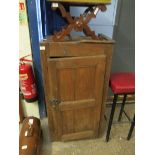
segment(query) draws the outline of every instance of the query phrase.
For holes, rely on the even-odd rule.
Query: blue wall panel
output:
[[[40,57],[39,40],[38,29],[37,22],[36,5],[35,0],[27,0],[26,3],[27,3],[28,17],[29,22],[30,36],[32,52],[33,61],[34,69],[36,80],[38,92],[39,95],[38,96],[39,111],[41,119],[42,118],[46,116],[46,115],[44,95],[43,84],[42,79],[41,66]]]

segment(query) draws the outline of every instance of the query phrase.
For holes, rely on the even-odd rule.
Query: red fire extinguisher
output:
[[[28,56],[25,56],[21,58],[20,57],[19,73],[19,79],[21,92],[23,93],[24,99],[28,102],[33,102],[37,100],[37,91],[36,87],[35,80],[33,73],[32,67],[31,65],[27,63],[27,64],[24,62],[33,62],[30,60],[24,59],[27,57],[31,55],[26,55]]]

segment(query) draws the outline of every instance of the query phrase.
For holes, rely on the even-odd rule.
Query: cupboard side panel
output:
[[[53,118],[52,113],[49,109],[49,93],[48,95],[49,89],[49,84],[47,78],[48,80],[48,73],[47,66],[48,68],[47,63],[47,51],[49,51],[49,47],[48,43],[41,43],[40,46],[45,48],[43,49],[45,50],[40,50],[41,62],[42,71],[43,81],[45,95],[46,107],[48,119],[48,124],[49,128],[50,138],[51,140],[56,138],[56,136],[54,130]]]

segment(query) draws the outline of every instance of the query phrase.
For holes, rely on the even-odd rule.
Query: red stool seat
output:
[[[113,73],[110,78],[110,86],[114,94],[123,94],[134,93],[135,91],[135,77],[134,73]]]

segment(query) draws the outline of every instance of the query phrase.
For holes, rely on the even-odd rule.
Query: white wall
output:
[[[22,22],[19,22],[19,58],[20,58],[27,55],[32,53],[31,48],[30,37],[28,24],[26,8],[26,4],[25,6],[25,10],[21,11],[19,11],[20,14],[23,18]],[[22,100],[22,105],[24,113],[25,118],[26,117],[29,116],[34,116],[39,118],[40,117],[39,114],[39,110],[38,103],[37,101],[32,103],[28,103],[24,100]],[[25,0],[19,0],[19,2],[23,2],[25,5]],[[32,56],[28,57],[28,59],[32,60]]]
[[[109,5],[107,5],[107,10],[104,12],[100,12],[96,15],[98,16],[92,20],[91,21],[89,24],[92,29],[95,30],[96,33],[102,33],[106,35],[111,38],[113,37],[113,31],[115,22],[115,18],[116,14],[117,4],[118,0],[112,0],[112,3]],[[85,8],[86,7],[71,7],[70,9],[70,13],[74,16],[78,16],[82,13],[84,12]],[[74,32],[73,32],[72,34],[78,34]]]

